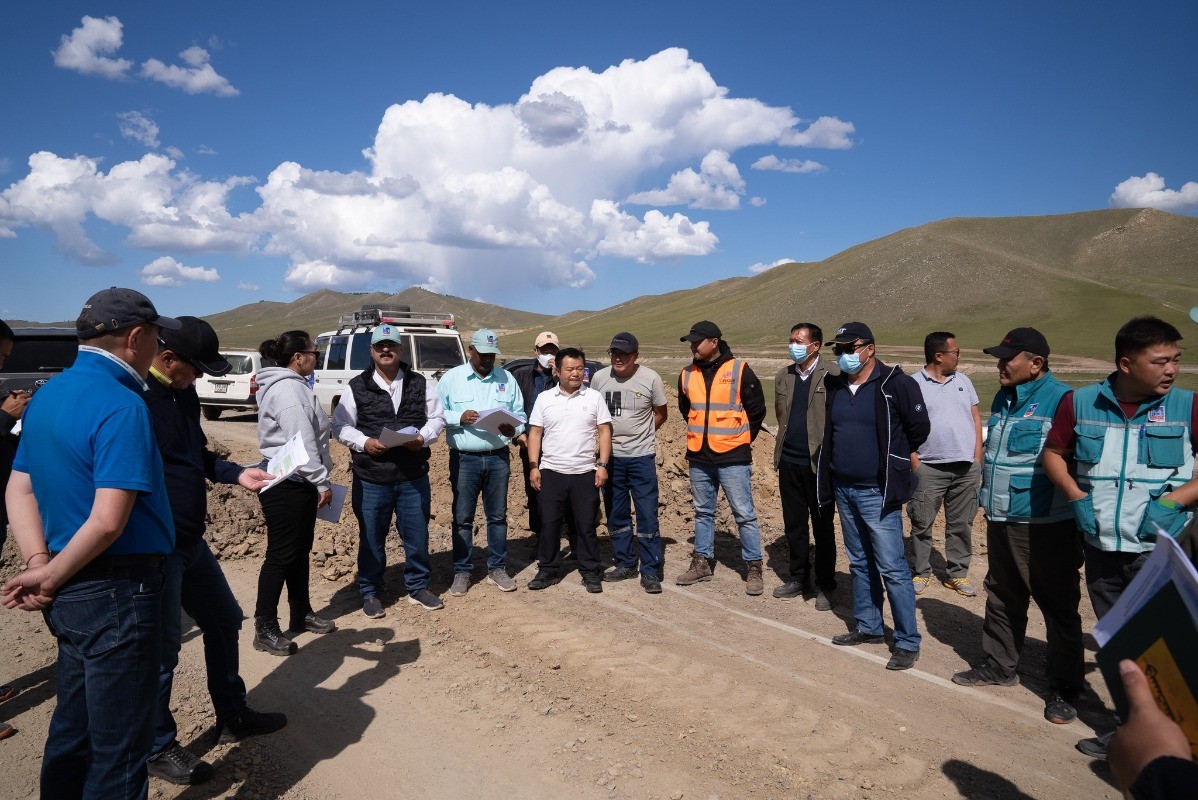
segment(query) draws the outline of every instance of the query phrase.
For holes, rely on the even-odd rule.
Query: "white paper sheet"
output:
[[[331,486],[332,498],[330,504],[317,509],[317,518],[336,524],[339,523],[349,487],[345,485],[333,483]]]
[[[397,431],[385,428],[381,432],[378,439],[383,445],[389,448],[406,444],[417,439],[420,434],[419,430],[414,427],[410,426]]]
[[[283,445],[269,461],[265,469],[274,477],[266,486],[259,490],[260,493],[266,491],[292,475],[302,466],[306,465],[309,459],[301,433],[297,433]]]
[[[500,435],[499,426],[506,424],[515,428],[523,424],[524,421],[502,408],[495,408],[479,412],[479,417],[471,427],[496,435]]]
[[[1149,600],[1168,582],[1174,583],[1194,619],[1198,620],[1198,573],[1175,540],[1158,527],[1157,542],[1152,553],[1110,611],[1096,624],[1093,635],[1100,647],[1104,646],[1119,629]]]

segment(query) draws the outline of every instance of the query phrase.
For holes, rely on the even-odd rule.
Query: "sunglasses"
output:
[[[833,344],[833,353],[838,356],[853,353],[860,349],[873,343],[865,340],[859,343],[837,344]]]

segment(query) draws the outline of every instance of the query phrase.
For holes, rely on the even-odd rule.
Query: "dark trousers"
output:
[[[259,495],[267,527],[267,549],[259,577],[255,616],[277,620],[279,603],[284,585],[287,589],[292,623],[300,622],[311,609],[309,594],[310,551],[314,540],[314,532],[319,495],[315,486],[306,481],[285,480]]]
[[[836,586],[835,575],[836,557],[835,536],[833,524],[834,506],[819,507],[816,490],[816,477],[810,466],[795,465],[782,460],[779,464],[779,484],[785,532],[789,553],[789,579],[806,588],[811,578],[811,540],[813,534],[815,547],[814,564],[814,585],[825,592],[834,590]]]
[[[519,448],[519,452],[521,461],[528,509],[528,527],[530,532],[538,537],[542,526],[542,515],[539,498],[539,492],[532,486],[530,478],[531,467],[526,448]],[[569,517],[564,520],[566,535],[571,547],[575,547],[575,530]],[[598,523],[598,506],[596,506],[596,526]]]
[[[1047,636],[1046,676],[1053,688],[1077,691],[1083,687],[1083,641],[1079,609],[1081,596],[1079,571],[1083,560],[1080,536],[1072,520],[1036,525],[988,521],[987,538],[989,569],[984,582],[987,595],[982,644],[990,666],[1005,676],[1014,675],[1024,641],[1030,599],[1034,599],[1045,620]]]
[[[579,474],[567,474],[541,469],[541,490],[538,495],[542,525],[538,537],[538,553],[539,569],[555,574],[560,568],[560,540],[564,521],[569,519],[576,533],[573,545],[582,572],[598,572],[601,568],[595,522],[598,512],[599,492],[595,485],[595,474],[594,470]]]
[[[1110,552],[1084,545],[1085,573],[1088,594],[1097,618],[1101,620],[1111,609],[1138,572],[1151,552],[1139,553]]]

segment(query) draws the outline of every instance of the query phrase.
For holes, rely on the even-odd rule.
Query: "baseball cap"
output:
[[[1029,327],[1019,327],[1008,332],[999,345],[984,348],[983,352],[998,358],[1010,358],[1022,352],[1029,352],[1047,358],[1051,352],[1046,338],[1036,329]]]
[[[875,341],[871,330],[866,324],[859,322],[848,322],[838,328],[835,335],[827,344],[848,344],[860,340],[871,342]]]
[[[176,319],[159,315],[149,298],[137,291],[125,288],[112,287],[93,294],[85,303],[76,322],[77,337],[85,341],[124,328],[146,323],[155,324],[165,330],[179,330],[180,322]]]
[[[559,340],[556,334],[550,331],[543,331],[537,335],[534,343],[535,347],[541,347],[547,344],[552,344],[556,346],[560,346]]]
[[[696,342],[713,338],[721,338],[722,334],[719,327],[713,322],[704,320],[696,323],[691,327],[689,334],[679,338],[681,342]]]
[[[389,341],[401,344],[400,334],[396,328],[389,324],[380,324],[374,328],[371,338],[371,345],[383,341]]]
[[[230,372],[231,365],[219,351],[219,341],[216,333],[209,323],[193,316],[180,316],[179,321],[181,325],[180,330],[164,330],[161,337],[165,343],[165,347],[206,375],[220,376]]]
[[[479,354],[499,354],[498,340],[496,334],[491,329],[483,328],[476,331],[471,337],[470,344]]]
[[[621,332],[614,336],[609,347],[609,351],[617,351],[625,353],[632,353],[639,352],[639,343],[636,337],[630,333],[626,332]]]

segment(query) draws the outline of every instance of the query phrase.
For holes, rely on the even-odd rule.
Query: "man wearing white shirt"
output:
[[[528,453],[531,468],[530,481],[539,494],[542,525],[538,535],[538,572],[527,587],[532,590],[546,589],[560,580],[560,539],[563,520],[568,514],[576,532],[575,547],[583,583],[589,593],[602,592],[602,575],[595,530],[598,507],[598,490],[607,482],[612,443],[611,416],[601,393],[582,385],[586,368],[584,352],[574,348],[564,348],[555,355],[560,383],[538,395],[529,420]],[[594,460],[596,434],[599,442],[599,461]]]
[[[405,553],[404,577],[410,603],[432,611],[443,607],[442,601],[428,589],[430,575],[428,523],[431,500],[428,473],[429,447],[445,427],[445,416],[435,382],[427,379],[402,360],[401,335],[392,325],[378,325],[371,336],[372,367],[351,380],[333,415],[333,435],[352,451],[352,506],[360,528],[358,560],[359,586],[365,615],[372,618],[384,617],[382,601],[386,563],[385,541],[394,516]],[[378,441],[383,429],[398,430],[411,426],[420,431],[416,439],[404,445],[390,448]]]

